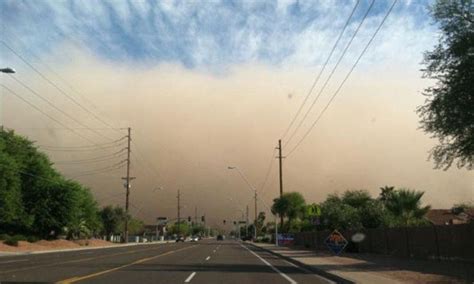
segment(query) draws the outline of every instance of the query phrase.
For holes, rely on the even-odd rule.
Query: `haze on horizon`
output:
[[[227,16],[231,8],[222,3],[217,8],[162,2],[153,14],[164,13],[170,21],[159,22],[146,13],[150,1],[137,2],[135,6],[70,7],[46,1],[1,2],[2,16],[20,15],[14,25],[4,26],[5,42],[75,98],[117,128],[132,127],[133,146],[132,175],[137,177],[131,191],[132,214],[150,223],[158,216],[176,217],[176,190],[181,189],[184,207],[182,216],[193,216],[195,207],[217,225],[222,219],[236,219],[247,204],[252,208],[252,194],[236,172],[228,170],[227,166],[239,166],[269,205],[278,194],[278,170],[274,148],[306,95],[346,18],[355,4],[314,5],[280,1],[271,7],[244,5],[237,10],[235,17],[246,21],[233,21],[226,27],[218,27],[219,21]],[[415,109],[425,101],[421,91],[432,82],[421,79],[422,52],[433,47],[437,34],[430,22],[426,4],[401,1],[335,100],[306,140],[284,162],[284,191],[301,191],[308,202],[321,202],[329,194],[352,189],[367,189],[376,197],[381,186],[390,185],[425,191],[424,201],[436,208],[449,208],[455,203],[474,199],[474,176],[469,170],[452,167],[446,171],[433,169],[433,162],[428,160],[428,152],[436,142],[420,130]],[[62,147],[90,145],[35,111],[2,88],[0,105],[3,125],[43,145]],[[121,139],[126,130],[110,130],[73,104],[2,45],[0,51],[0,64],[15,68],[19,79],[88,126],[114,139]],[[318,115],[369,38],[388,6],[380,3],[369,18],[302,129],[284,151],[291,148]],[[77,177],[79,181],[89,186],[101,205],[124,204],[122,171]],[[41,102],[9,76],[1,76],[1,82],[57,118],[62,115]],[[49,151],[53,162],[95,157],[111,151],[87,153]],[[60,165],[56,167],[68,177],[105,165]],[[37,14],[26,15],[35,4],[57,16],[55,21],[34,21]],[[340,43],[343,47],[358,24],[355,19]],[[109,142],[88,130],[81,132],[97,143]],[[334,64],[332,59],[316,88],[317,91]],[[272,158],[273,162],[267,185],[261,188]],[[363,2],[355,17],[359,19],[369,3]],[[335,10],[344,15],[341,19],[330,18]],[[97,30],[90,30],[88,22],[97,23]],[[71,127],[80,127],[72,121],[63,119]],[[337,48],[333,58],[338,57],[343,48]],[[187,19],[194,12],[198,14],[197,18]],[[103,18],[105,12],[110,17],[109,22]],[[66,38],[60,34],[74,34]]]

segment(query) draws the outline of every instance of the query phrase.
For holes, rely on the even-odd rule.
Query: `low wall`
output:
[[[367,229],[359,231],[339,230],[349,242],[346,251],[350,252],[371,253],[391,255],[399,257],[417,258],[424,259],[440,259],[463,260],[474,262],[474,224],[464,224],[460,225],[432,226],[397,228],[387,228]],[[324,241],[332,231],[318,231],[316,232],[304,232],[295,234],[295,245],[314,249],[328,251]],[[364,233],[365,239],[358,243],[351,242],[351,236],[356,233]]]

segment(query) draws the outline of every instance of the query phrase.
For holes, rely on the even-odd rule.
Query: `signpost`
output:
[[[348,242],[340,232],[336,230],[335,230],[326,238],[325,243],[326,245],[334,254],[339,255],[344,249],[347,246]]]
[[[321,216],[321,207],[320,209],[319,205],[313,203],[307,207],[307,215],[310,217],[317,217]]]

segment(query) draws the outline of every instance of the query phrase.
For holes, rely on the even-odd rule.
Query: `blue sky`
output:
[[[162,63],[178,63],[190,68],[210,68],[255,62],[273,65],[295,64],[309,66],[321,64],[356,2],[355,0],[313,1],[178,1],[130,0],[89,1],[1,0],[0,6],[2,21],[2,37],[18,50],[27,56],[33,54],[41,56],[54,52],[65,42],[71,43],[105,60],[138,64],[147,66]],[[399,1],[384,28],[373,45],[373,63],[401,52],[408,46],[413,57],[409,55],[404,59],[419,61],[421,52],[433,43],[434,28],[427,12],[428,1]],[[365,43],[391,4],[389,0],[377,0],[350,52],[355,56]],[[343,39],[347,40],[370,4],[370,0],[361,0],[354,17]],[[2,48],[2,58],[10,58],[10,54]]]

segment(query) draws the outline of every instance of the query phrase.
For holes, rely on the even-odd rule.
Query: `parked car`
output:
[[[197,236],[192,236],[190,240],[191,242],[195,242],[199,241],[199,237]]]
[[[182,236],[178,236],[176,240],[176,242],[184,242],[185,240],[186,239]]]
[[[218,235],[217,237],[217,241],[223,241],[224,240],[224,236],[222,235]]]

